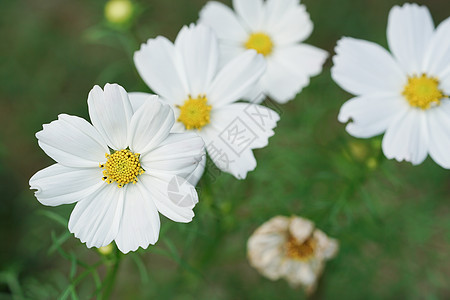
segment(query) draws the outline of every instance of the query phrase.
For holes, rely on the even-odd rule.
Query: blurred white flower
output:
[[[272,280],[283,278],[287,280],[291,286],[295,287],[302,286],[308,294],[314,293],[317,283],[324,269],[326,260],[333,258],[338,253],[338,242],[334,239],[328,237],[320,230],[315,228],[314,223],[309,220],[295,216],[290,217],[276,216],[265,223],[256,230],[248,240],[248,257],[251,265],[255,268],[262,274]]]
[[[39,145],[57,163],[38,172],[30,179],[31,189],[36,189],[35,195],[42,204],[50,206],[65,204],[76,203],[69,220],[69,230],[90,248],[107,246],[114,240],[122,252],[136,251],[138,247],[147,248],[149,244],[154,244],[158,239],[160,227],[160,220],[158,212],[177,222],[190,222],[194,216],[193,209],[198,200],[195,188],[177,175],[192,173],[204,154],[204,142],[194,133],[175,134],[169,133],[175,120],[171,107],[159,101],[156,96],[152,96],[138,110],[134,112],[125,89],[115,84],[106,84],[104,91],[96,85],[89,94],[88,100],[89,114],[93,125],[79,117],[61,114],[57,120],[43,126],[43,130],[36,134]],[[172,186],[174,181],[181,182],[174,195]]]
[[[225,63],[248,49],[254,49],[259,53],[263,54],[267,63],[267,69],[256,87],[246,96],[247,100],[261,102],[266,94],[279,103],[284,103],[294,98],[296,94],[309,84],[310,77],[317,75],[322,71],[322,66],[328,55],[326,51],[303,43],[312,33],[313,25],[304,5],[299,4],[299,0],[232,0],[235,12],[225,5],[215,1],[208,2],[205,7],[201,10],[199,22],[212,27],[219,39],[222,59]]]
[[[392,55],[376,43],[344,37],[338,43],[333,61],[332,77],[342,88],[356,96],[343,105],[338,116],[339,121],[344,123],[350,121],[345,129],[354,137],[365,138],[372,137],[385,132],[382,143],[382,149],[387,158],[408,161],[415,165],[420,164],[429,154],[434,161],[445,168],[450,168],[450,102],[448,96],[450,92],[450,18],[445,19],[435,30],[429,10],[425,7],[414,4],[406,4],[401,7],[395,6],[391,9],[388,20],[387,33],[388,42]]]
[[[165,101],[174,107],[176,121],[173,132],[195,131],[204,139],[208,154],[219,169],[232,174],[239,179],[245,178],[248,172],[257,167],[252,149],[265,147],[268,143],[268,138],[274,134],[273,129],[280,118],[277,113],[263,106],[249,103],[235,103],[259,80],[265,69],[264,58],[253,50],[248,50],[229,62],[222,68],[218,67],[219,52],[217,39],[211,29],[202,25],[183,27],[173,44],[162,36],[149,40],[133,55],[137,70],[147,85]],[[146,93],[130,93],[131,100],[136,107],[145,102]],[[197,171],[193,183],[197,181],[203,172],[205,164],[203,162]]]

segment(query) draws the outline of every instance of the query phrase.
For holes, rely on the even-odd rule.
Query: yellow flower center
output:
[[[420,76],[413,76],[408,78],[408,82],[405,87],[402,93],[408,101],[411,106],[420,108],[424,110],[428,109],[432,106],[440,105],[440,101],[444,96],[443,92],[439,88],[439,83],[438,79],[423,74]]]
[[[311,236],[303,242],[299,242],[296,238],[291,235],[289,235],[286,245],[286,254],[289,258],[297,260],[304,261],[310,259],[314,255],[317,243],[315,239]]]
[[[130,150],[125,149],[114,152],[113,154],[104,154],[107,159],[106,163],[100,164],[100,168],[104,169],[103,174],[102,180],[106,181],[109,184],[113,182],[117,182],[119,188],[123,187],[126,184],[132,182],[134,185],[137,181],[137,176],[143,174],[144,170],[141,166],[139,159],[140,154],[131,152]]]
[[[255,32],[257,33],[252,33],[245,44],[246,49],[253,49],[257,51],[257,52],[266,56],[272,53],[273,48],[273,44],[271,39],[267,34],[259,32]]]
[[[178,121],[183,123],[186,129],[197,129],[199,130],[206,125],[210,123],[210,112],[212,108],[210,105],[207,105],[207,99],[205,95],[200,95],[193,99],[189,94],[188,100],[186,100],[182,106],[177,106],[180,110],[180,115]]]

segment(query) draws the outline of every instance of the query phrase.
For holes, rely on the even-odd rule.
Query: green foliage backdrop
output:
[[[328,234],[339,239],[341,246],[339,255],[328,264],[314,299],[450,299],[449,275],[450,231],[450,173],[429,160],[418,166],[386,160],[380,151],[380,138],[358,140],[349,136],[337,121],[338,108],[350,97],[331,80],[329,59],[323,73],[312,79],[311,84],[290,103],[274,107],[282,116],[267,148],[256,151],[258,166],[243,182],[212,169],[199,185],[200,201],[195,210],[196,216],[191,224],[176,224],[162,217],[160,240],[156,245],[125,256],[112,294],[114,299],[295,299],[303,297],[302,290],[292,290],[285,281],[270,282],[249,266],[246,259],[246,242],[250,234],[261,224],[275,215],[300,215],[311,219]],[[104,266],[93,272],[78,263],[75,257],[89,263],[108,259],[89,249],[68,233],[67,222],[72,205],[53,208],[41,206],[28,189],[28,179],[38,170],[53,162],[38,147],[34,133],[62,112],[87,118],[87,94],[94,84],[119,83],[128,91],[149,91],[135,70],[131,56],[141,42],[161,34],[173,40],[182,25],[194,22],[206,0],[138,0],[136,19],[127,29],[113,28],[106,23],[103,15],[104,1],[2,0],[0,4],[0,256],[0,299],[55,299],[59,297],[73,298],[74,279],[78,278],[76,289],[80,299],[88,299],[105,273]],[[385,0],[304,0],[315,26],[312,36],[306,42],[332,52],[336,42],[342,35],[370,40],[386,46],[385,32],[389,8],[403,1]],[[419,1],[428,6],[437,24],[449,15],[449,0]]]

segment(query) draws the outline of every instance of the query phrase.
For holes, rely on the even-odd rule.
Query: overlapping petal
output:
[[[145,82],[155,93],[164,98],[171,103],[179,103],[184,100],[188,92],[188,84],[179,53],[175,50],[175,46],[168,40],[164,37],[158,36],[157,38],[148,40],[146,44],[142,44],[140,50],[136,51],[134,55],[134,59],[135,65],[141,77]]]
[[[427,118],[427,127],[429,139],[429,153],[433,160],[443,168],[450,169],[450,156],[449,152],[450,142],[450,99],[446,99],[442,101],[441,106],[431,109]]]
[[[175,121],[173,112],[170,106],[154,98],[153,99],[149,99],[136,111],[131,120],[130,129],[128,133],[128,145],[133,152],[143,154],[155,148],[163,141],[167,138]]]
[[[196,97],[201,94],[205,93],[213,78],[216,73],[219,60],[219,52],[217,40],[211,29],[203,25],[197,25],[191,24],[189,27],[185,26],[182,28],[177,37],[175,43],[175,47],[181,58],[180,64],[182,64],[184,68],[189,88],[189,93],[192,97]]]
[[[88,98],[89,115],[92,123],[102,136],[110,148],[117,150],[124,149],[127,147],[127,133],[129,124],[133,113],[131,105],[126,92],[122,87],[116,84],[106,84],[103,91],[99,86],[95,86],[90,92]]]
[[[156,148],[142,156],[140,160],[143,168],[152,172],[171,174],[179,176],[187,179],[195,170],[205,154],[204,151],[204,143],[202,138],[193,132],[188,132],[184,133],[172,133]]]
[[[444,83],[445,91],[447,95],[450,95],[450,18],[448,18],[440,24],[437,28],[429,42],[424,56],[423,67],[423,71],[431,75],[436,77]]]
[[[415,165],[422,163],[427,156],[429,145],[429,141],[427,119],[427,113],[421,109],[409,108],[409,109],[397,115],[397,116],[388,127],[382,141],[383,152],[387,158],[399,161],[405,160],[410,162]]]
[[[244,43],[247,39],[248,35],[246,31],[232,10],[227,6],[222,3],[214,1],[209,1],[203,8],[200,12],[200,16],[199,23],[204,24],[212,28],[218,37],[219,38],[227,41]]]
[[[265,11],[264,10],[264,4],[263,0],[233,0],[233,6],[241,20],[241,24],[245,24],[248,32],[257,32],[261,30],[263,24]]]
[[[52,158],[57,162],[65,166],[72,167],[98,167],[99,162],[105,161],[105,153],[109,153],[108,147],[99,132],[89,123],[85,120],[79,117],[62,114],[57,119],[49,124],[43,125],[43,129],[36,134],[40,147]]]
[[[160,220],[158,212],[149,192],[140,185],[129,185],[126,188],[122,217],[119,230],[115,240],[116,244],[120,251],[126,254],[130,251],[135,251],[141,246],[144,250],[151,244],[155,244],[158,240],[160,228]]]
[[[187,223],[191,221],[194,216],[193,208],[198,202],[198,196],[194,186],[184,179],[175,175],[158,173],[156,174],[150,171],[140,177],[140,179],[150,195],[159,212],[173,221]]]
[[[260,86],[264,88],[265,93],[275,100],[280,103],[285,103],[290,100],[306,86],[310,83],[310,77],[319,74],[322,70],[322,66],[328,56],[327,52],[318,48],[304,44],[298,44],[281,48],[275,51],[273,55],[267,61],[267,71],[262,77]]]
[[[283,1],[268,1],[266,7],[266,13],[268,20],[265,29],[273,39],[277,48],[286,45],[290,45],[304,41],[310,36],[313,30],[313,24],[308,13],[304,5],[300,5],[291,1],[281,0]]]
[[[206,128],[200,133],[205,141],[207,151],[210,157],[219,169],[232,174],[239,179],[244,179],[249,171],[253,170],[256,166],[256,161],[252,152],[252,149],[265,147],[268,143],[268,138],[274,134],[273,128],[275,128],[280,115],[266,107],[254,104],[235,103],[230,105],[225,106],[213,113],[211,117],[212,120],[211,125]]]
[[[220,107],[236,101],[243,97],[257,82],[265,71],[266,65],[262,55],[257,54],[255,50],[249,50],[235,58],[222,68],[217,75],[209,88],[207,94],[209,99],[216,109]]]
[[[104,184],[102,189],[81,201],[77,202],[74,209],[71,214],[69,221],[69,230],[89,248],[94,247],[100,247],[108,245],[115,239],[118,234],[122,217],[124,204],[125,188],[119,189],[116,185],[112,184],[108,185]]]

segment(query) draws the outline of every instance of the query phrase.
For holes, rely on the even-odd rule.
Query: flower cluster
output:
[[[290,101],[309,84],[311,77],[319,74],[328,55],[326,51],[304,43],[313,31],[313,25],[305,8],[298,0],[232,0],[234,10],[222,3],[211,1],[200,11],[198,23],[183,27],[173,43],[163,36],[149,39],[134,54],[134,63],[141,78],[156,95],[140,92],[128,93],[118,84],[106,84],[103,89],[95,85],[88,96],[88,107],[91,123],[81,118],[63,114],[36,134],[39,145],[56,163],[36,173],[30,180],[30,185],[40,203],[50,206],[76,203],[68,223],[69,230],[88,247],[105,247],[114,241],[123,254],[157,243],[160,229],[159,213],[176,222],[190,222],[194,216],[193,210],[199,199],[195,187],[204,172],[207,158],[220,170],[243,180],[257,165],[253,150],[267,146],[280,117],[278,113],[262,104],[266,97],[280,103]],[[346,130],[355,137],[366,138],[385,133],[381,147],[387,158],[419,164],[429,155],[444,168],[450,167],[450,17],[435,29],[428,8],[414,4],[393,7],[389,15],[387,34],[390,53],[374,43],[347,37],[338,41],[331,71],[335,82],[355,97],[342,106],[338,118],[340,122],[347,123]],[[316,228],[313,222],[302,218],[276,216],[257,229],[248,242],[248,257],[252,266],[271,279],[285,278],[291,285],[304,287],[308,293],[313,292],[327,260],[335,256],[338,250],[338,242]],[[121,8],[128,1],[116,1],[105,10],[110,19],[122,22],[132,13],[131,7],[123,16]]]

